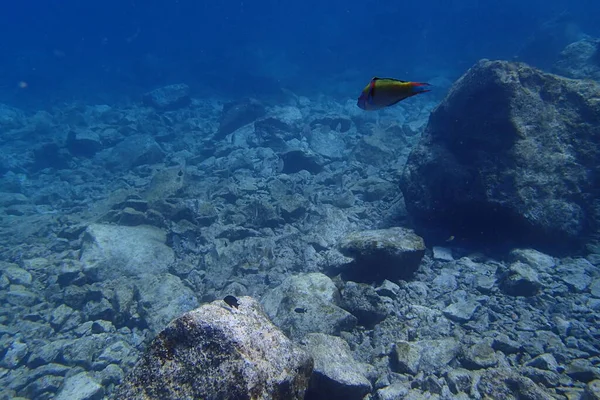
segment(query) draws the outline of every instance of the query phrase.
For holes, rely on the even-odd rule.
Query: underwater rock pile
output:
[[[522,239],[520,247],[504,241],[507,252],[488,254],[483,247],[465,246],[466,226],[499,232],[498,241],[517,231],[521,220],[547,244],[559,237],[577,238],[594,229],[580,218],[594,222],[596,138],[595,84],[548,75],[519,64],[483,61],[466,74],[426,124],[436,99],[420,97],[374,115],[357,112],[356,103],[292,96],[275,104],[246,100],[224,103],[195,99],[173,108],[132,104],[122,107],[74,104],[31,114],[9,107],[2,107],[0,209],[0,398],[79,399],[142,397],[164,383],[164,398],[177,398],[174,379],[186,381],[180,388],[190,395],[228,388],[244,395],[283,393],[306,398],[431,399],[505,398],[582,399],[597,397],[599,382],[600,244],[591,239],[583,252],[559,258],[536,250],[534,243]],[[213,387],[194,364],[214,372],[217,364],[241,373]],[[423,227],[434,226],[429,217],[449,230],[434,247]],[[481,213],[496,207],[511,211],[511,218],[483,219]],[[416,146],[404,176],[406,200],[398,189],[409,153]],[[166,88],[153,94],[163,99],[187,92]],[[493,116],[480,107],[487,101],[495,105]],[[418,224],[409,229],[407,207]],[[478,179],[464,182],[465,173]]]

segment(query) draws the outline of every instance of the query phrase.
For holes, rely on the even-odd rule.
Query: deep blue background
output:
[[[424,80],[440,75],[453,79],[481,58],[513,59],[532,35],[540,31],[549,20],[565,14],[584,33],[600,37],[600,1],[596,0],[486,0],[389,0],[375,1],[323,0],[284,1],[264,0],[243,1],[221,0],[139,1],[23,0],[4,3],[0,18],[0,101],[17,102],[54,101],[115,95],[136,97],[142,91],[171,82],[187,82],[196,94],[223,97],[269,94],[282,85],[305,95],[320,92],[344,96],[346,89],[353,98],[372,75],[390,75],[401,79]],[[543,67],[548,56],[543,50],[525,60]],[[17,88],[20,81],[28,82],[27,90]]]

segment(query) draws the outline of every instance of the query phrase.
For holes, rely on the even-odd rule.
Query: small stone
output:
[[[55,400],[101,400],[104,396],[104,388],[97,382],[86,372],[82,372],[65,379],[63,387],[55,398]]]
[[[386,279],[382,283],[379,287],[375,289],[375,290],[378,295],[395,299],[400,291],[400,286]]]
[[[27,286],[31,285],[32,281],[32,275],[27,271],[15,265],[11,265],[2,271],[4,275],[8,278],[11,284],[18,285]]]
[[[181,84],[173,84],[159,88],[144,94],[143,99],[145,104],[160,110],[173,110],[187,106],[191,102],[189,85]]]
[[[558,364],[553,355],[548,353],[546,353],[538,356],[526,363],[526,365],[544,370],[556,372],[558,369]]]
[[[410,387],[409,385],[399,383],[395,383],[384,388],[377,390],[377,400],[391,400],[402,399],[408,395]]]
[[[513,354],[517,353],[521,350],[522,346],[517,342],[511,339],[505,334],[498,334],[493,340],[492,345],[492,349],[501,351],[506,354]]]
[[[516,262],[511,265],[509,270],[500,282],[501,289],[506,293],[513,296],[522,296],[529,297],[537,294],[541,287],[542,286],[537,273],[533,268],[528,265],[521,262]]]
[[[433,249],[433,258],[437,260],[444,261],[453,261],[454,259],[452,255],[452,250],[449,248],[438,246],[434,246]]]
[[[101,385],[106,386],[112,384],[117,385],[121,383],[125,375],[122,369],[118,365],[114,364],[109,364],[102,370],[98,374],[98,378],[101,379]]]
[[[470,370],[475,370],[488,368],[496,366],[498,363],[498,359],[492,347],[488,343],[482,342],[481,343],[477,343],[467,349],[464,354],[463,365]]]
[[[480,306],[478,302],[474,301],[460,301],[447,306],[443,311],[444,315],[448,318],[456,322],[465,322],[469,321]]]
[[[597,298],[600,298],[600,279],[595,279],[591,284],[589,288],[592,295],[593,296]]]
[[[589,360],[583,359],[576,359],[566,366],[565,373],[570,377],[578,381],[585,382],[591,382],[589,381],[600,379],[600,372]]]
[[[28,352],[28,345],[17,340],[11,343],[11,344],[0,363],[0,366],[11,369],[14,369],[21,364]]]
[[[533,249],[517,249],[512,251],[511,251],[510,255],[514,261],[518,261],[527,264],[532,267],[539,272],[550,272],[556,265],[554,258],[550,256]]]
[[[448,383],[449,387],[452,393],[456,394],[460,392],[468,392],[471,386],[472,382],[472,373],[466,369],[460,368],[450,370],[446,376]]]
[[[600,400],[600,380],[596,379],[596,380],[591,381],[586,385],[585,392],[586,399],[591,400]]]
[[[6,295],[6,301],[10,304],[17,306],[22,306],[29,307],[39,302],[39,299],[37,295],[27,290],[23,287],[18,285],[11,285],[10,291]]]

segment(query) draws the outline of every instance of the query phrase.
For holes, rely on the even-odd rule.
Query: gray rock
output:
[[[7,264],[5,268],[2,269],[2,273],[8,278],[11,284],[18,285],[27,286],[31,285],[32,281],[32,275],[28,271],[21,268],[14,264]]]
[[[75,156],[87,157],[91,157],[104,148],[99,134],[89,129],[71,130],[67,137],[66,145],[70,153]]]
[[[346,151],[346,145],[341,134],[338,132],[325,129],[313,129],[310,138],[310,146],[313,151],[325,157],[332,159],[339,159],[343,158]]]
[[[521,350],[522,346],[517,342],[511,339],[505,334],[499,333],[494,338],[492,344],[492,348],[495,350],[501,351],[506,354],[512,354],[517,353]]]
[[[101,400],[104,396],[104,388],[97,382],[86,372],[82,372],[66,378],[60,391],[54,399],[57,400]]]
[[[314,368],[307,394],[308,397],[318,399],[362,399],[372,388],[368,379],[364,376],[363,367],[354,359],[346,342],[341,338],[319,333],[311,333],[306,335],[302,342],[314,360]]]
[[[37,379],[29,384],[22,390],[21,394],[29,398],[38,399],[51,398],[50,396],[57,392],[62,383],[64,379],[62,376],[45,375]]]
[[[523,248],[525,249],[515,249],[510,252],[510,257],[512,261],[518,261],[527,264],[532,267],[535,271],[540,272],[544,272],[551,273],[556,266],[556,262],[554,258],[537,250],[533,249]]]
[[[165,153],[158,143],[150,136],[137,134],[129,136],[112,148],[101,151],[96,156],[98,160],[104,163],[109,169],[117,171],[126,171],[134,167],[149,164],[155,164],[163,161],[165,157]]]
[[[565,373],[566,374],[573,379],[586,383],[595,380],[600,379],[600,370],[595,366],[587,359],[574,359],[566,366]]]
[[[475,312],[479,309],[480,305],[477,301],[466,301],[462,300],[455,303],[451,304],[444,309],[443,312],[446,317],[456,322],[466,322],[470,320],[473,316]]]
[[[356,325],[357,319],[351,314],[336,305],[340,302],[340,294],[332,280],[322,273],[309,273],[286,278],[281,285],[267,292],[263,297],[261,301],[267,314],[276,325],[291,337],[299,339],[308,333],[317,332],[333,335],[339,335],[342,330],[350,330]]]
[[[536,295],[542,286],[541,282],[535,270],[529,266],[520,262],[516,262],[511,265],[509,270],[502,278],[500,282],[500,288],[506,293],[513,296],[523,296],[528,297]]]
[[[0,361],[0,366],[11,369],[14,369],[22,363],[24,359],[27,355],[29,350],[27,344],[23,343],[17,339],[11,343],[3,357],[1,363]]]
[[[245,125],[255,121],[264,115],[266,111],[263,105],[255,99],[248,99],[243,101],[228,103],[224,105],[219,128],[214,138],[217,140],[224,138],[224,137]]]
[[[600,39],[596,39],[586,38],[570,44],[560,53],[560,57],[554,65],[553,72],[570,78],[579,79],[592,79],[600,81],[600,57],[598,49],[600,45]]]
[[[593,400],[600,400],[600,380],[595,380],[588,382],[585,389],[585,393],[586,399]]]
[[[10,193],[0,192],[0,207],[8,207],[18,205],[24,205],[29,203],[30,201],[26,196],[20,193]],[[4,264],[17,266],[15,264],[7,263],[2,263],[4,268]]]
[[[434,246],[433,249],[433,258],[437,260],[446,261],[454,261],[454,259],[452,255],[452,251],[450,248],[438,246]]]
[[[40,301],[39,297],[34,293],[30,291],[19,285],[11,285],[9,291],[6,293],[5,298],[8,303],[17,306],[23,306],[28,307],[32,306]]]
[[[377,396],[377,400],[391,400],[404,399],[408,395],[410,386],[403,384],[399,383],[395,383],[384,388],[377,390],[376,394]]]
[[[107,386],[112,384],[116,385],[120,384],[123,380],[125,375],[122,369],[118,365],[114,364],[110,364],[105,368],[98,372],[97,376],[101,381],[101,385]]]
[[[129,227],[97,224],[92,224],[86,229],[82,243],[81,258],[84,272],[94,280],[109,280],[117,276],[138,276],[144,274],[156,275],[168,271],[169,267],[174,261],[174,252],[165,244],[166,236],[164,232],[156,227],[146,226]]]
[[[138,280],[136,284],[139,292],[139,301],[141,308],[139,311],[141,316],[152,331],[157,333],[161,330],[174,318],[198,306],[198,301],[192,290],[184,284],[180,278],[167,273],[155,275],[148,275]]]
[[[191,100],[190,95],[190,88],[185,84],[172,84],[156,89],[144,94],[143,99],[145,104],[160,110],[173,110],[184,107],[190,104]]]
[[[353,314],[357,319],[359,324],[368,327],[372,327],[386,318],[389,313],[389,311],[384,302],[370,285],[351,282],[347,282],[341,293],[342,297],[341,307]]]
[[[599,298],[600,298],[600,279],[595,279],[590,285],[590,291],[592,295],[593,296]]]
[[[102,352],[103,348],[110,343],[110,334],[99,334],[93,335],[89,335],[74,339],[65,343],[62,348],[62,358],[66,365],[75,366],[80,366],[86,369],[91,369],[92,361]]]
[[[480,342],[469,347],[464,353],[462,361],[463,366],[468,369],[473,370],[483,369],[493,367],[498,364],[498,359],[491,345],[485,342]]]
[[[473,378],[473,373],[465,369],[459,368],[450,370],[446,376],[449,387],[452,393],[456,394],[460,392],[469,392],[472,384]]]
[[[343,271],[343,276],[349,280],[368,283],[376,281],[403,279],[409,279],[418,268],[425,251],[425,247],[423,239],[410,230],[404,228],[396,227],[387,229],[355,232],[348,235],[340,243],[340,250],[343,255],[353,258],[354,262]]]
[[[322,156],[307,149],[292,148],[280,154],[280,157],[283,164],[281,172],[287,174],[293,174],[305,170],[312,174],[317,174],[322,171],[326,163]]]
[[[395,283],[388,280],[384,280],[380,286],[375,289],[376,293],[380,296],[388,297],[393,299],[397,298],[398,295],[400,291],[400,286]]]
[[[459,343],[454,338],[447,338],[436,340],[426,340],[415,342],[400,341],[395,344],[392,354],[392,358],[395,371],[402,373],[408,373],[415,375],[422,370],[431,373],[440,372],[458,356],[460,349]]]
[[[56,360],[61,352],[62,348],[67,341],[65,340],[56,340],[33,349],[27,361],[28,368],[35,368],[49,364]]]
[[[512,370],[499,368],[490,368],[481,373],[480,379],[476,383],[476,389],[479,395],[484,398],[499,399],[520,399],[543,400],[552,399],[553,397],[549,392],[537,385],[530,379]]]
[[[407,209],[415,224],[422,229],[445,230],[459,236],[479,240],[487,238],[495,243],[504,239],[533,245],[541,244],[554,249],[570,249],[571,242],[581,242],[599,223],[592,199],[597,198],[597,185],[587,177],[589,172],[598,168],[600,157],[598,120],[600,105],[594,99],[600,96],[600,83],[572,80],[538,71],[522,63],[482,60],[465,73],[454,85],[447,97],[431,114],[428,125],[419,142],[412,150],[402,176],[401,185]],[[485,91],[486,97],[478,96]]]
[[[312,357],[289,340],[268,320],[257,301],[249,297],[240,297],[238,308],[232,308],[220,300],[205,305],[176,319],[156,337],[128,377],[115,393],[115,398],[174,399],[184,398],[245,398],[266,399],[271,398],[302,399],[309,382],[313,367]]]

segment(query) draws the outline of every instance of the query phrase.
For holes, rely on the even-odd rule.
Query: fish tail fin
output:
[[[419,82],[411,82],[411,84],[412,90],[414,94],[423,93],[431,91],[432,90],[428,88],[431,86],[429,83]]]

